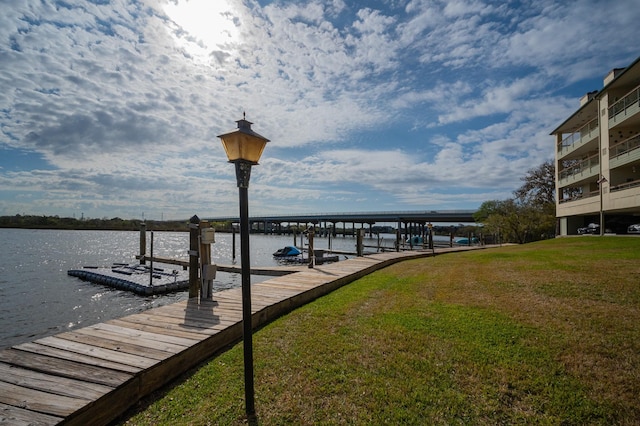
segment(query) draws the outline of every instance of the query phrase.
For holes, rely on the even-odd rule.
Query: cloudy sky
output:
[[[249,193],[251,214],[476,209],[483,201],[508,198],[526,171],[553,157],[554,139],[548,134],[577,108],[582,94],[602,87],[602,78],[613,68],[627,66],[640,55],[640,9],[636,0],[514,1],[464,0],[304,0],[298,1],[214,0],[11,0],[2,2],[0,17],[0,215],[22,214],[163,219],[236,215],[238,199],[233,165],[228,163],[217,135],[234,129],[244,111],[254,130],[270,139],[259,165],[253,169]]]

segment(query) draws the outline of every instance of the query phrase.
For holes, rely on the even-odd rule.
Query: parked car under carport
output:
[[[588,234],[599,234],[600,232],[600,225],[595,223],[589,223],[586,227],[578,228],[577,232],[581,235]]]
[[[632,234],[640,234],[640,224],[631,224],[627,229],[627,233]]]

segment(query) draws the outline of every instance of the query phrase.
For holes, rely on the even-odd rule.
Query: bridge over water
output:
[[[357,224],[362,228],[366,224],[370,228],[378,223],[390,223],[397,224],[397,229],[403,229],[412,228],[417,226],[422,227],[429,223],[448,223],[455,224],[475,222],[472,216],[477,210],[444,210],[432,211],[405,211],[371,212],[327,213],[251,216],[249,220],[253,230],[256,224],[258,230],[264,232],[283,232],[282,224],[293,225],[300,225],[313,224],[325,229],[333,229],[335,234],[337,224],[342,223],[343,232],[347,228],[347,224],[351,224],[351,229],[355,229]],[[217,217],[207,219],[214,222],[224,222],[239,223],[239,217]]]

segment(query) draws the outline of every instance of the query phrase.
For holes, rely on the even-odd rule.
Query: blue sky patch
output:
[[[237,215],[237,191],[234,169],[228,162],[217,135],[232,130],[245,113],[253,130],[271,140],[252,174],[250,201],[252,214],[475,209],[485,201],[509,198],[527,171],[554,157],[555,139],[548,134],[577,109],[582,95],[602,88],[604,76],[613,68],[626,67],[640,55],[635,41],[640,35],[638,0],[560,2],[556,1],[426,0],[352,2],[331,0],[272,1],[196,0],[112,2],[105,0],[5,2],[0,26],[0,148],[0,215],[21,212],[66,216],[82,210],[88,217],[162,216],[167,219]]]

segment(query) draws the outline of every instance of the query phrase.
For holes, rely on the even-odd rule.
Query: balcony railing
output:
[[[640,86],[638,86],[629,92],[621,99],[609,107],[608,112],[610,122],[611,120],[615,121],[616,116],[621,114],[626,113],[629,108],[636,107],[640,106],[639,102],[640,98]]]
[[[640,147],[640,133],[639,133],[625,140],[614,145],[610,146],[610,157],[613,158],[629,152],[634,150]]]
[[[585,193],[576,194],[570,197],[560,199],[558,204],[562,204],[568,202],[575,201],[592,197],[597,196],[598,196],[600,192],[599,190],[594,190],[596,191],[592,191]]]
[[[595,118],[589,122],[576,131],[565,138],[559,143],[557,149],[560,153],[563,149],[568,148],[567,151],[574,147],[574,145],[581,142],[585,137],[590,136],[589,140],[590,139],[597,135],[598,125],[598,120],[599,119]]]
[[[572,166],[567,168],[560,171],[559,176],[560,180],[568,178],[582,173],[586,170],[588,170],[595,166],[599,165],[599,157],[597,154],[581,161]]]
[[[622,184],[610,187],[610,192],[614,192],[623,190],[640,186],[640,180],[633,180],[635,181],[626,182]]]

